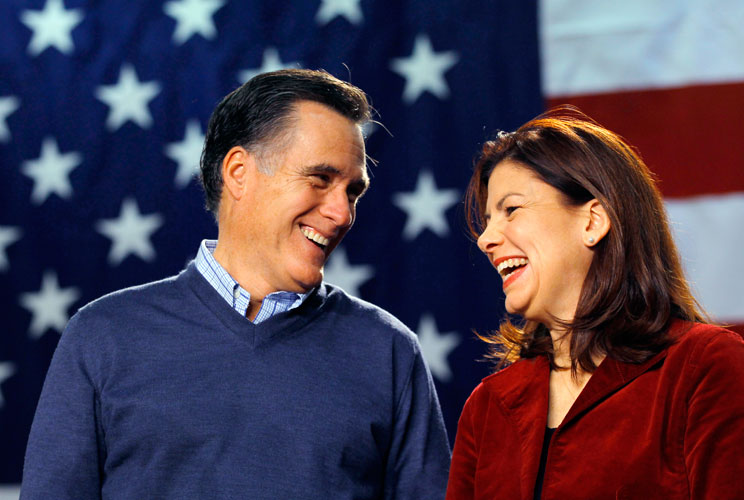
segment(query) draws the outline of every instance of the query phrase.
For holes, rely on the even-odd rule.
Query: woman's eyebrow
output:
[[[511,196],[523,196],[523,194],[522,193],[514,192],[508,192],[500,198],[496,204],[496,208],[498,211],[502,210],[503,206],[504,203],[507,198]]]

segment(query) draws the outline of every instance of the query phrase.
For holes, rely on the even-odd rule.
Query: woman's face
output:
[[[590,223],[590,215],[584,206],[568,206],[562,193],[540,179],[519,162],[504,160],[495,167],[489,178],[485,213],[487,226],[478,239],[478,246],[487,256],[502,278],[507,312],[519,314],[526,319],[540,322],[553,329],[554,317],[568,321],[573,319],[583,283],[591,263],[592,252],[585,244],[585,231]]]

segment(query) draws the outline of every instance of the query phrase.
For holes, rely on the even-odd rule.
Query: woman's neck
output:
[[[572,368],[573,361],[570,350],[571,336],[563,331],[550,330],[550,334],[553,342],[553,363],[556,367],[550,372],[549,393],[548,418],[547,423],[548,427],[555,428],[561,423],[577,398],[592,376],[592,372],[584,370],[579,364],[574,372]],[[591,357],[596,367],[605,359],[605,354]]]

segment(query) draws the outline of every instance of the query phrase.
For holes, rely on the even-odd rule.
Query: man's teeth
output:
[[[511,259],[508,259],[500,263],[496,268],[499,273],[506,279],[512,274],[516,271],[516,269],[504,274],[505,270],[509,268],[523,266],[527,264],[527,259],[521,258],[515,258]]]
[[[330,240],[324,237],[313,230],[309,228],[302,228],[301,230],[304,236],[309,239],[323,246],[327,246],[330,242]]]

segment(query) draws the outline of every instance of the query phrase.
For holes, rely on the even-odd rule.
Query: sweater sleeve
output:
[[[419,348],[408,371],[408,378],[399,397],[395,418],[394,432],[386,470],[384,499],[415,500],[421,499],[434,500],[444,499],[450,458],[449,444],[435,387],[429,370]]]
[[[474,498],[474,484],[477,455],[473,424],[473,409],[474,399],[472,394],[464,406],[459,420],[449,477],[446,500],[470,500]]]
[[[52,359],[37,407],[27,446],[20,498],[24,500],[41,499],[101,499],[102,446],[97,421],[97,398],[84,355],[76,320],[74,316],[63,333]]]
[[[744,444],[744,359],[744,341],[732,332],[717,329],[716,335],[702,345],[691,354],[690,367],[695,373],[688,406],[688,413],[684,447],[691,497],[697,499],[744,499],[744,481],[742,451]]]

